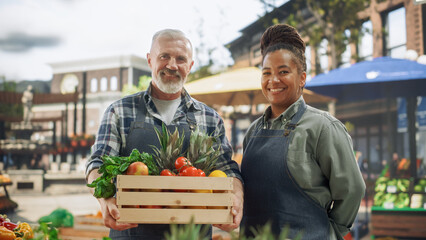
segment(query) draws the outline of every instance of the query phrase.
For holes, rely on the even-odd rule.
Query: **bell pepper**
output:
[[[13,231],[10,230],[3,226],[0,226],[0,239],[5,240],[14,240],[16,237]]]
[[[24,223],[20,223],[16,229],[15,230],[15,234],[17,237],[21,237],[23,239],[32,239],[34,236],[33,231],[29,224],[25,222]]]

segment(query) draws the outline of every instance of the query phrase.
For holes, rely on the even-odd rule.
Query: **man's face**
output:
[[[152,71],[153,84],[164,93],[173,94],[181,91],[189,73],[193,65],[191,44],[183,37],[174,39],[164,36],[159,36],[153,44],[150,53],[147,54],[148,64]]]

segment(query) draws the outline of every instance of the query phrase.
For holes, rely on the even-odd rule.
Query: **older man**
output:
[[[156,33],[153,37],[150,51],[147,55],[148,63],[152,71],[152,81],[147,91],[137,93],[123,98],[110,105],[103,117],[96,141],[92,149],[92,156],[87,165],[86,176],[89,183],[101,175],[95,170],[102,164],[100,157],[104,155],[115,155],[128,156],[134,147],[142,151],[150,152],[150,145],[159,145],[158,140],[152,128],[159,127],[163,124],[176,127],[186,136],[190,135],[190,129],[196,125],[209,134],[218,134],[223,153],[217,163],[217,168],[224,171],[228,176],[237,178],[234,185],[234,205],[233,209],[234,223],[229,225],[218,225],[221,229],[230,230],[238,227],[242,216],[242,200],[243,194],[241,177],[237,163],[231,160],[232,152],[231,146],[225,136],[225,130],[222,119],[214,110],[190,97],[183,87],[193,65],[193,52],[191,43],[180,30],[165,29]],[[169,230],[169,225],[144,225],[117,223],[119,216],[115,198],[101,199],[99,201],[102,211],[105,225],[111,228],[110,237],[114,239],[163,239],[165,231]],[[143,128],[131,127],[132,122],[143,122]]]

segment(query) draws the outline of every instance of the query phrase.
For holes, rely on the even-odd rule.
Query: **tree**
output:
[[[148,76],[144,75],[143,75],[139,77],[139,79],[138,86],[125,84],[123,87],[122,93],[124,96],[136,93],[142,91],[146,90],[148,87],[152,78]]]
[[[195,56],[196,62],[201,65],[193,72],[188,76],[188,82],[199,79],[205,77],[213,75],[211,71],[211,67],[213,66],[212,54],[215,49],[210,47],[211,48],[206,47],[204,33],[203,28],[204,30],[204,21],[201,17],[198,23],[196,31],[200,41],[199,45],[195,47]],[[207,57],[207,63],[201,59],[203,59],[202,55],[203,56]]]
[[[357,43],[361,32],[362,20],[358,18],[357,13],[365,9],[370,4],[370,0],[292,0],[292,5],[293,13],[287,16],[286,20],[288,24],[296,27],[302,35],[309,38],[308,44],[316,49],[324,37],[328,40],[329,48],[327,54],[331,56],[331,68],[334,69],[338,67],[342,64],[341,57],[346,48],[349,43]],[[279,9],[267,0],[260,0],[262,3],[279,11]],[[350,31],[350,37],[345,34],[346,30]],[[356,55],[351,57],[357,59]],[[318,74],[319,68],[316,68]]]
[[[0,115],[11,117],[22,117],[23,113],[23,108],[22,104],[18,103],[11,104],[5,103],[0,102]],[[0,85],[0,91],[11,92],[16,92],[16,88],[17,86],[16,82],[12,81],[6,81],[5,77],[2,77],[2,82]]]

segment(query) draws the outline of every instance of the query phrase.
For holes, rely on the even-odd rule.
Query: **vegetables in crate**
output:
[[[103,163],[97,172],[103,174],[91,183],[92,184],[87,184],[88,187],[95,188],[94,196],[98,198],[108,198],[114,196],[116,192],[116,188],[113,182],[114,178],[118,175],[125,174],[132,163],[137,162],[142,162],[148,167],[148,171],[150,175],[159,175],[159,169],[156,163],[153,158],[150,154],[144,152],[140,153],[137,149],[133,149],[132,153],[128,157],[112,156],[102,156]]]

